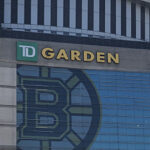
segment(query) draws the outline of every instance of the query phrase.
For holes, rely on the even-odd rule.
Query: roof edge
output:
[[[148,42],[147,42],[129,41],[113,39],[101,39],[86,37],[79,37],[63,35],[44,34],[42,33],[34,33],[28,32],[14,31],[0,30],[0,38],[9,38],[22,39],[31,40],[53,42],[69,43],[76,44],[96,45],[101,46],[121,47],[128,48],[146,49],[150,50],[150,43]]]
[[[139,3],[146,6],[150,7],[150,0],[130,0],[136,3]]]

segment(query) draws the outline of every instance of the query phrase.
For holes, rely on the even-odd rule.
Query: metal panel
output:
[[[121,1],[120,0],[116,0],[116,9],[117,7],[116,12],[116,33],[117,35],[121,35]]]
[[[136,4],[136,37],[137,39],[141,39],[141,6],[138,4]]]
[[[105,11],[105,31],[106,33],[110,33],[110,26],[111,24],[110,22],[111,18],[110,20],[111,16],[111,10],[110,12],[111,5],[111,1],[109,0],[105,0],[105,8],[106,6]]]
[[[149,34],[150,32],[149,28],[150,30],[150,15],[149,8],[146,8],[145,11],[145,37],[146,41],[150,41],[149,36],[150,38]]]
[[[19,11],[18,16],[18,24],[24,24],[24,0],[19,0],[18,3],[18,13]]]
[[[131,1],[129,1],[127,0],[127,5],[125,6],[127,6],[126,10],[127,8],[126,14],[127,12],[126,17],[127,15],[126,20],[127,34],[126,33],[127,37],[131,37]]]
[[[88,0],[82,0],[82,28],[83,30],[87,30],[88,22]]]
[[[76,0],[71,0],[70,5],[70,27],[71,29],[75,29],[76,23]]]
[[[11,23],[11,0],[5,0],[4,3],[4,23],[7,23],[5,24],[10,23]]]
[[[57,26],[59,27],[63,27],[63,0],[57,0]]]
[[[99,0],[94,0],[94,31],[99,31]]]
[[[38,14],[37,16],[38,12],[37,14],[38,8],[38,1],[36,0],[31,0],[31,24],[33,25],[37,25],[37,20]]]
[[[48,26],[51,24],[50,20],[51,22],[51,17],[50,19],[51,15],[51,10],[50,12],[51,4],[51,0],[44,0],[45,4],[44,2],[44,25]]]

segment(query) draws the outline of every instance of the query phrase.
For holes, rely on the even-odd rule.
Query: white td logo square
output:
[[[32,61],[37,62],[38,57],[37,50],[37,43],[29,42],[24,42],[18,41],[17,44],[17,60],[26,61]]]

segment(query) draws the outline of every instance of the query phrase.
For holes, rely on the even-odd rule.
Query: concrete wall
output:
[[[89,45],[69,44],[63,43],[47,42],[31,41],[33,42],[37,42],[38,44],[39,57],[39,61],[35,63],[31,62],[16,61],[16,43],[21,40],[13,39],[8,39],[2,38],[0,41],[0,150],[4,150],[15,149],[16,143],[16,64],[38,65],[43,66],[63,67],[74,68],[88,69],[109,70],[127,71],[140,72],[150,72],[150,66],[149,68],[150,61],[149,56],[150,58],[150,50],[120,48],[118,47],[106,47]],[[55,49],[57,53],[59,49],[62,48],[66,49],[69,56],[69,50],[74,49],[81,51],[86,50],[92,51],[94,53],[97,51],[110,52],[115,53],[115,52],[119,53],[120,59],[120,64],[99,64],[95,62],[90,63],[84,62],[76,62],[60,60],[52,59],[54,60],[48,60],[44,59],[41,55],[41,49],[48,47]],[[20,41],[26,41],[25,39]]]
[[[4,67],[0,67],[0,150],[4,150],[15,149],[16,143],[16,68]]]
[[[150,70],[149,63],[150,65],[150,58],[149,60],[150,54],[150,50],[146,49],[137,49],[129,48],[111,47],[105,46],[89,45],[73,44],[67,43],[49,42],[33,41],[25,40],[13,39],[3,38],[1,39],[0,40],[0,58],[1,66],[5,66],[14,67],[18,64],[37,65],[43,66],[64,67],[72,68],[89,69],[111,70],[126,71],[145,72],[149,72]],[[85,62],[81,61],[79,62],[68,60],[70,61],[52,59],[51,60],[45,59],[42,57],[41,52],[43,48],[53,48],[55,52],[56,55],[60,49],[65,49],[69,57],[70,55],[70,50],[79,50],[82,54],[83,50],[87,50],[93,52],[94,54],[97,52],[103,52],[106,54],[109,52],[113,54],[115,53],[119,53],[120,60],[120,64],[113,64],[115,63],[110,64],[106,63],[98,63],[94,60],[93,62]],[[23,41],[34,42],[38,44],[38,62],[34,62],[16,61],[16,47],[17,41]]]

